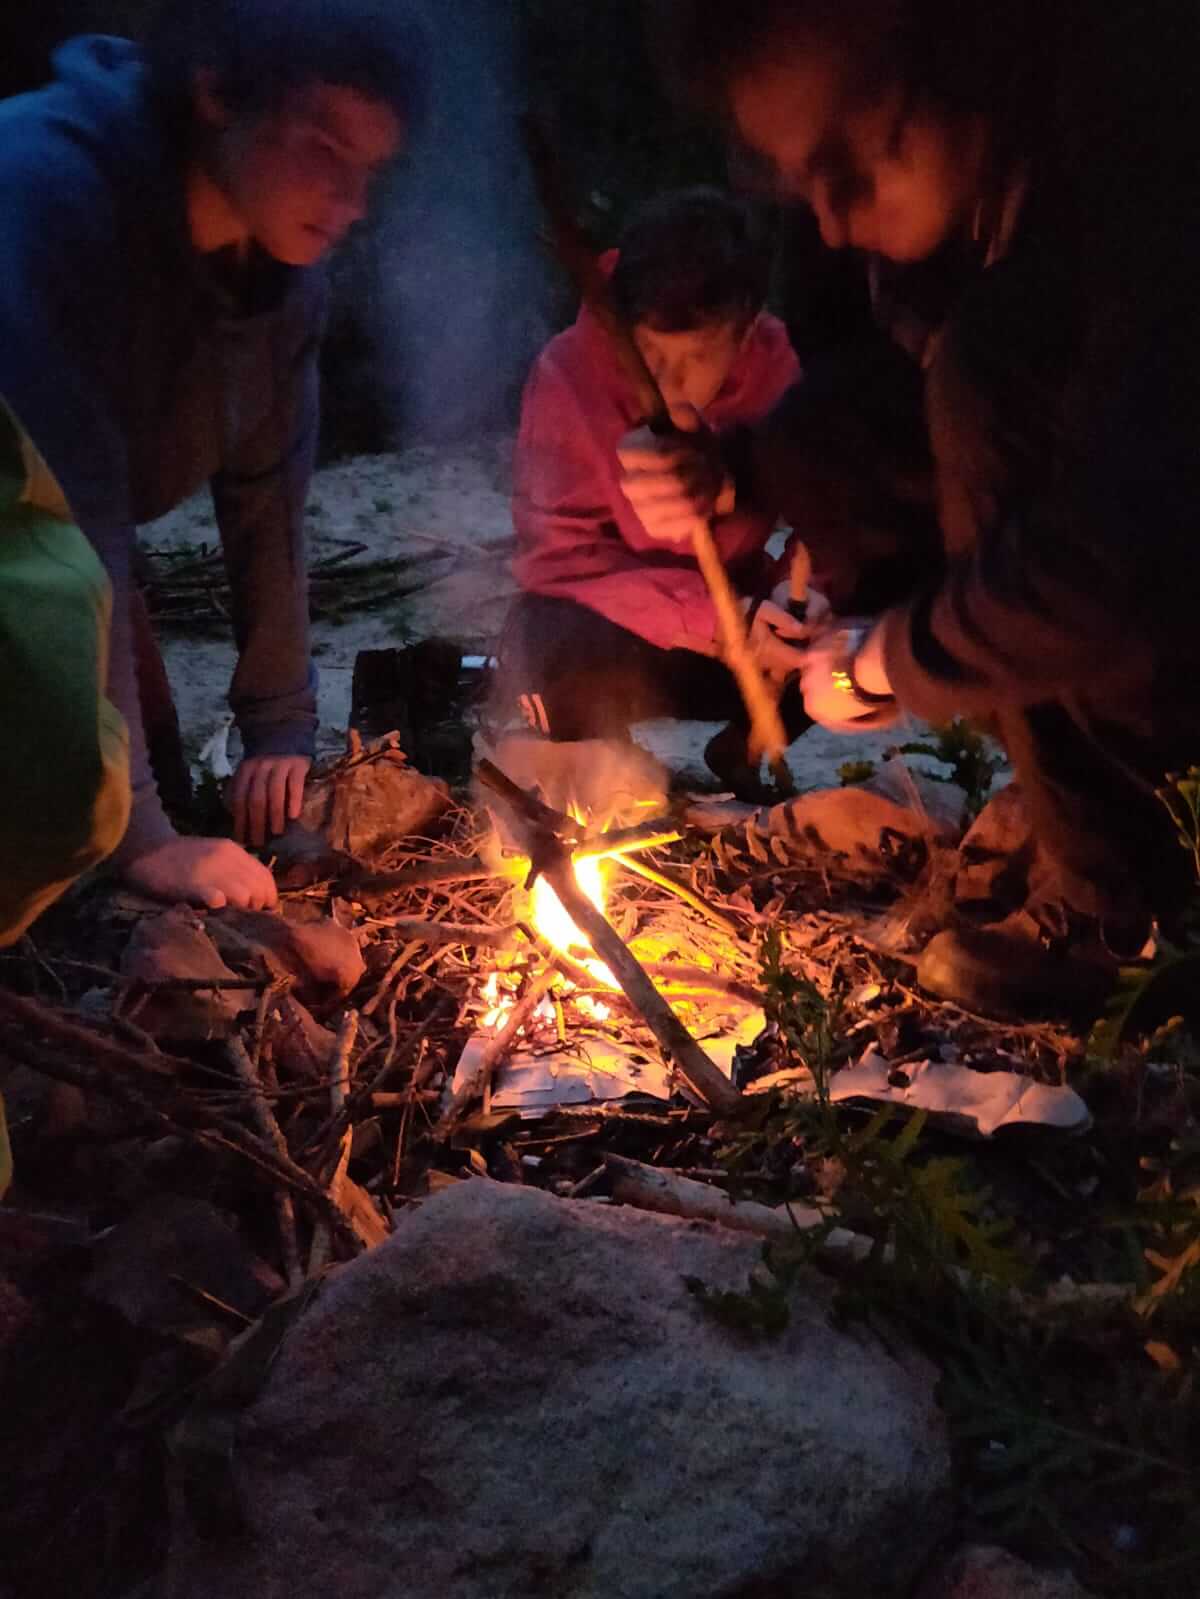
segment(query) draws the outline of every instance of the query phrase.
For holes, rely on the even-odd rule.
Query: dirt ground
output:
[[[360,649],[382,649],[438,635],[459,640],[465,653],[489,655],[495,649],[515,587],[509,569],[512,547],[510,496],[512,436],[504,434],[453,448],[416,447],[398,453],[355,457],[320,470],[314,477],[307,513],[311,560],[334,554],[350,540],[365,546],[362,561],[420,559],[421,590],[388,606],[313,624],[313,646],[320,674],[318,752],[322,755],[339,753],[345,745],[354,659]],[[162,642],[189,753],[194,756],[227,716],[226,694],[234,660],[231,640],[167,634]],[[906,736],[903,730],[852,739],[814,727],[791,747],[788,762],[801,789],[837,784],[837,766],[850,759],[873,759]],[[638,739],[673,770],[702,777],[702,750],[717,723],[660,721],[641,725]],[[217,533],[206,491],[142,532],[145,544],[162,549],[216,542]]]

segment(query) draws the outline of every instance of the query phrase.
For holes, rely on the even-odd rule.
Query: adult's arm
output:
[[[304,509],[315,459],[318,431],[318,352],[325,308],[325,283],[319,273],[307,274],[290,300],[267,346],[258,340],[230,348],[226,372],[228,433],[221,467],[211,487],[232,594],[232,619],[238,655],[229,698],[247,756],[313,755],[316,729],[316,675],[310,652]]]
[[[1036,282],[1015,264],[979,299],[979,312],[952,331],[931,381],[931,422],[939,467],[942,517],[953,552],[944,578],[886,620],[883,657],[890,684],[906,706],[927,718],[1078,696],[1146,704],[1156,661],[1175,650],[1191,656],[1198,588],[1194,572],[1195,507],[1200,503],[1200,468],[1196,459],[1198,315],[1179,298],[1141,295],[1130,277],[1094,286],[1088,302],[1077,283],[1048,294],[1049,269],[1043,265]],[[1083,320],[1075,321],[1068,306],[1072,288]]]

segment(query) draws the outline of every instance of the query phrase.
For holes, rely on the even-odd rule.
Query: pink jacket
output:
[[[660,647],[713,652],[718,624],[704,581],[692,556],[651,540],[620,487],[616,445],[641,419],[605,332],[585,306],[574,325],[553,339],[537,359],[525,389],[515,463],[514,518],[518,542],[513,572],[524,591],[574,600]],[[782,322],[764,313],[757,321],[727,381],[705,415],[715,431],[762,418],[800,374]],[[713,522],[717,544],[736,585],[740,570],[757,580],[761,553],[776,524],[773,510],[740,509]]]

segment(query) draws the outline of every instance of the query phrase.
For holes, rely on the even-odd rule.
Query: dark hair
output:
[[[731,86],[745,73],[793,43],[831,49],[846,59],[852,89],[866,99],[899,82],[912,105],[931,107],[949,118],[976,115],[1018,127],[1057,52],[1060,0],[740,0],[736,7],[727,0],[649,0],[650,31],[656,55],[677,97],[707,112],[725,113]]]
[[[399,112],[410,131],[421,119],[426,94],[427,52],[424,32],[406,0],[162,0],[146,37],[146,52],[151,81],[160,98],[177,112],[190,106],[196,72],[210,70],[222,101],[234,115],[276,110],[290,93],[318,82],[350,88]]]
[[[686,331],[715,321],[748,320],[761,308],[767,292],[768,254],[754,231],[748,212],[735,198],[710,187],[695,187],[662,194],[639,208],[623,230],[611,287],[620,310],[628,321],[645,323],[663,332]]]

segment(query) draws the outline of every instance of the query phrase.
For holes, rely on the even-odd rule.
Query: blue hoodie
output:
[[[324,274],[253,257],[236,296],[223,283],[220,260],[198,255],[187,232],[185,156],[151,93],[140,52],[128,41],[98,36],[70,40],[55,56],[56,78],[47,88],[0,103],[0,387],[61,484],[77,520],[108,567],[114,594],[109,693],[130,726],[134,810],[119,857],[127,860],[173,837],[150,773],[136,680],[130,616],[136,526],[161,516],[209,479],[233,594],[233,626],[239,656],[229,697],[248,754],[312,754],[315,731],[315,677],[309,651],[303,512],[317,435],[317,352],[325,302]]]

